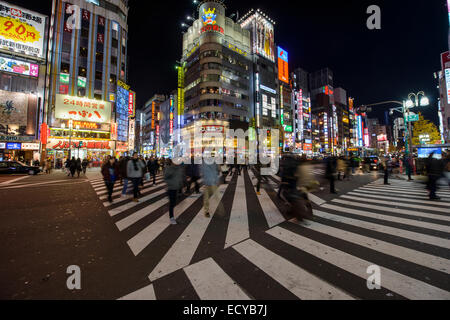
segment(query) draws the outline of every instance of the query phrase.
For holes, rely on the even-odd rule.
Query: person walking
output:
[[[219,178],[219,172],[218,165],[215,163],[211,164],[203,163],[202,170],[203,182],[205,186],[203,196],[203,201],[204,213],[205,217],[210,218],[209,206],[210,204],[209,200],[210,196],[215,196],[217,192],[218,188]]]
[[[133,186],[133,192],[134,196],[133,201],[135,202],[139,202],[138,198],[139,192],[139,186],[144,173],[146,167],[144,163],[138,158],[138,154],[135,152],[132,159],[127,163],[127,178],[132,180]]]
[[[87,168],[89,164],[89,162],[85,157],[82,162],[82,170],[84,175],[86,175]]]
[[[326,178],[329,180],[330,184],[330,193],[333,194],[337,194],[335,187],[335,182],[336,176],[335,178],[337,167],[337,162],[336,157],[332,156],[330,156],[326,161]]]
[[[51,158],[48,158],[45,163],[45,167],[46,171],[47,174],[51,174],[52,167],[52,163]]]
[[[78,178],[79,178],[82,171],[82,163],[80,158],[79,157],[76,161],[76,167]]]
[[[128,157],[121,157],[120,161],[119,159],[118,168],[119,174],[121,181],[122,185],[123,185],[121,197],[125,199],[126,195],[128,187],[128,181],[127,170],[127,166],[129,159]]]
[[[384,185],[390,185],[389,180],[388,182],[389,176],[389,171],[391,168],[391,166],[392,164],[389,156],[385,156],[384,159],[383,163],[384,171]]]
[[[70,161],[70,166],[69,171],[70,169],[70,175],[71,175],[73,179],[77,168],[77,163],[75,157],[71,157],[73,158]]]
[[[427,160],[426,167],[428,175],[428,184],[429,196],[430,200],[440,200],[440,197],[437,196],[437,192],[438,188],[437,181],[442,177],[444,170],[443,164],[442,160],[438,159],[437,160],[434,156],[434,152],[429,155],[429,156]]]
[[[177,201],[177,196],[178,192],[182,187],[183,177],[182,172],[182,168],[174,163],[169,159],[167,166],[164,172],[164,179],[167,184],[168,188],[169,206],[169,211],[170,223],[175,226],[177,223],[174,216],[174,209],[176,205]]]
[[[257,190],[257,195],[261,195],[260,190],[261,184],[264,180],[264,183],[268,183],[267,176],[263,176],[261,172],[262,168],[262,164],[258,161],[255,165],[254,167],[256,172],[257,184],[256,186]]]
[[[221,167],[221,170],[223,179],[223,183],[226,184],[226,179],[229,173],[229,166],[224,162]]]
[[[151,157],[147,164],[148,170],[149,174],[150,172],[151,177],[153,180],[153,186],[156,185],[156,176],[159,170],[159,164],[157,160],[153,157]]]
[[[341,176],[344,176],[345,179],[345,163],[343,158],[341,157],[339,157],[338,161],[337,159],[337,164],[338,180],[341,181]]]
[[[108,200],[111,204],[113,202],[112,195],[115,183],[118,178],[119,174],[118,169],[115,162],[115,159],[110,156],[107,156],[103,165],[102,164],[101,172],[107,189],[108,195]]]

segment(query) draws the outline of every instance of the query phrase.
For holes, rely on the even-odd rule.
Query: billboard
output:
[[[437,159],[441,159],[442,157],[442,149],[440,148],[418,148],[418,158],[423,158],[421,159],[428,158],[432,152],[433,154],[434,152],[433,157]]]
[[[8,72],[27,76],[38,77],[39,73],[39,66],[36,64],[34,64],[17,60],[4,57],[0,57],[0,70]]]
[[[128,113],[130,118],[134,118],[135,116],[136,97],[136,93],[132,91],[129,91],[129,96]]]
[[[128,142],[128,135],[129,113],[129,91],[122,87],[123,86],[118,85],[117,88],[116,111],[117,117],[116,116],[117,126],[117,141]]]
[[[111,119],[111,103],[109,102],[66,95],[56,94],[55,109],[55,119],[67,119],[81,121],[100,123],[110,123]]]
[[[288,57],[288,52],[283,49],[279,47],[278,48],[278,70],[279,80],[286,83],[289,83],[289,76]]]
[[[19,136],[22,138],[28,136],[33,136],[36,134],[37,126],[37,96],[23,93],[6,91],[0,90],[0,133],[9,136]]]
[[[255,15],[254,40],[254,52],[259,55],[263,56],[273,62],[275,62],[274,37],[274,29],[273,24],[269,22],[269,21],[259,14]]]
[[[45,39],[45,34],[46,16],[40,14],[2,1],[0,1],[0,50],[5,51],[9,53],[13,51],[17,53],[36,58],[43,59],[45,55],[44,49]]]

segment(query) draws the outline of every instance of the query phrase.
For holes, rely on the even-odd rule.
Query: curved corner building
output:
[[[222,0],[200,2],[198,9],[198,18],[183,36],[183,51],[182,62],[184,66],[184,94],[185,100],[184,109],[179,112],[184,119],[180,125],[193,132],[195,126],[201,126],[202,132],[224,132],[227,128],[248,130],[250,118],[252,118],[253,93],[252,82],[252,57],[250,31],[242,29],[240,25],[224,15],[226,8]],[[212,147],[211,141],[203,141],[203,146]]]

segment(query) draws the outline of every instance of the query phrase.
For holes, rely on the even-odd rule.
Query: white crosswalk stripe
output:
[[[412,186],[394,182],[386,186],[379,181],[359,187],[328,202],[318,198],[314,212],[315,219],[302,222],[286,221],[282,213],[282,209],[272,196],[276,189],[272,178],[261,186],[260,195],[256,195],[256,178],[252,171],[243,170],[242,176],[234,176],[230,183],[219,187],[218,192],[219,197],[210,199],[211,218],[204,217],[201,202],[201,195],[191,195],[179,202],[174,211],[176,219],[187,221],[171,228],[168,213],[166,191],[163,181],[155,187],[145,187],[139,203],[121,198],[106,208],[111,217],[116,218],[114,222],[119,231],[129,234],[127,244],[137,259],[158,255],[158,260],[153,262],[148,275],[151,285],[142,284],[142,288],[125,296],[121,300],[158,300],[158,288],[162,288],[172,273],[183,273],[188,285],[201,300],[240,300],[255,299],[254,283],[252,270],[258,268],[260,277],[277,285],[295,298],[304,299],[318,299],[349,300],[377,294],[366,288],[367,268],[372,265],[377,265],[381,268],[383,294],[375,297],[403,297],[409,299],[450,299],[450,220],[449,209],[450,192],[441,188],[442,201],[430,201],[421,185]],[[363,288],[339,282],[334,275],[320,272],[324,264],[333,272],[347,274],[363,284]],[[252,228],[256,228],[255,221],[268,222],[263,232],[254,239],[251,232]],[[230,252],[241,257],[238,261],[227,261],[218,258],[223,252]],[[296,253],[310,256],[317,260],[308,262],[295,259]],[[225,245],[212,252],[203,253],[207,247],[218,242]],[[221,240],[209,238],[215,236],[212,230],[219,225],[224,229],[219,231]],[[221,217],[215,217],[224,207],[224,201],[230,201],[227,212]],[[249,202],[248,193],[260,203],[255,207]],[[287,254],[286,246],[295,253]],[[243,274],[230,273],[234,269]],[[371,257],[362,253],[370,251]],[[250,215],[248,208],[255,208]],[[102,181],[97,180],[100,189]]]

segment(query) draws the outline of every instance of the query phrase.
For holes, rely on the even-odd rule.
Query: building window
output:
[[[111,84],[115,84],[117,80],[117,76],[112,74],[110,76],[110,82]]]
[[[82,67],[79,67],[79,70],[78,75],[82,77],[86,77],[87,76],[86,71],[86,69]]]
[[[86,95],[86,88],[78,88],[78,96],[81,97],[85,97]]]
[[[118,40],[116,39],[112,39],[112,47],[114,48],[118,48]]]
[[[80,57],[88,57],[88,49],[84,47],[80,47]]]
[[[70,64],[68,63],[61,63],[61,73],[68,73],[66,74],[70,73]]]
[[[117,65],[117,57],[111,56],[111,64],[113,65]]]
[[[96,52],[96,60],[99,64],[99,62],[103,63],[103,53]]]
[[[94,98],[100,100],[102,100],[102,95],[100,94],[94,94]]]
[[[101,82],[102,78],[102,72],[96,71],[95,75],[95,79],[98,80],[100,80]]]
[[[81,37],[84,38],[89,38],[89,29],[83,28],[81,30]]]

